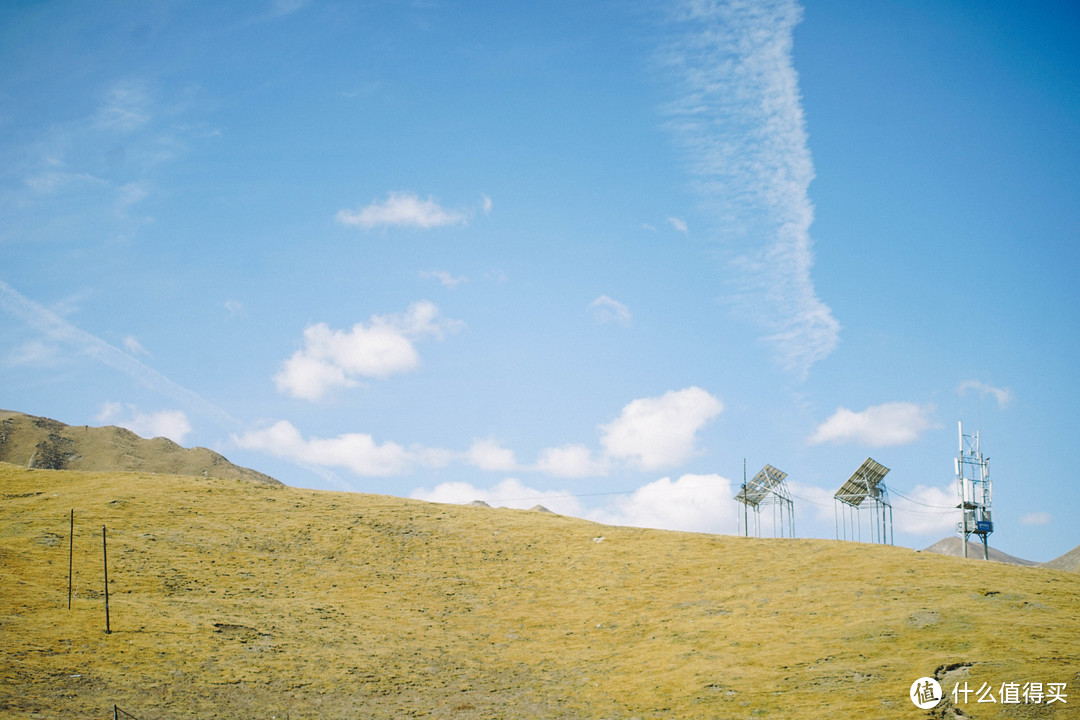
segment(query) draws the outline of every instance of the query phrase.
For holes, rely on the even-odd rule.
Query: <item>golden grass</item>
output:
[[[925,718],[907,699],[911,682],[946,665],[965,664],[968,683],[1068,682],[1068,705],[961,705],[968,718],[1073,717],[1080,702],[1080,574],[949,558],[897,548],[818,540],[762,540],[614,527],[544,513],[434,504],[381,496],[302,490],[229,480],[142,474],[29,470],[0,463],[0,717],[106,717],[115,705],[143,720],[154,718]],[[101,526],[108,526],[111,635],[104,632]],[[67,610],[68,512],[75,508],[74,603]]]

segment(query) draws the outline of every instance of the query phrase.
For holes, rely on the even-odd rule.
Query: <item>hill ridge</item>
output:
[[[280,481],[257,471],[235,465],[219,453],[204,447],[185,448],[165,437],[146,439],[125,428],[116,426],[70,426],[54,419],[8,410],[0,410],[0,461],[29,468],[62,470],[151,472],[193,476],[230,478],[277,485]]]

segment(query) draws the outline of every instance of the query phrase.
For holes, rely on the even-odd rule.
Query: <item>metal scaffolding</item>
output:
[[[954,463],[959,503],[957,508],[961,510],[961,520],[957,525],[957,532],[961,536],[964,558],[968,557],[968,541],[972,534],[978,535],[982,542],[984,559],[989,560],[988,545],[988,537],[993,531],[991,507],[992,499],[992,484],[989,471],[989,458],[984,458],[981,452],[978,430],[972,435],[964,435],[961,421],[959,426],[959,453]]]
[[[887,489],[882,481],[889,469],[868,457],[834,495],[834,518],[837,539],[862,541],[861,534],[862,526],[861,515],[864,508],[869,512],[869,542],[893,544],[892,521],[892,509]],[[841,528],[844,534],[841,539]]]
[[[743,486],[734,499],[744,505],[743,518],[743,532],[749,537],[749,509],[754,511],[755,536],[759,537],[761,526],[760,518],[763,505],[772,508],[774,538],[779,529],[779,537],[795,537],[793,502],[785,483],[786,473],[766,464],[750,481],[745,480],[745,465]]]

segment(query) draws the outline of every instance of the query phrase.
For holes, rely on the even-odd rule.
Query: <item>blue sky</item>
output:
[[[278,1],[261,3],[7,2],[0,14],[0,406],[76,424],[114,424],[214,450],[291,485],[552,510],[612,523],[736,534],[744,458],[750,476],[767,463],[787,472],[800,537],[835,537],[834,493],[867,456],[887,465],[896,543],[921,548],[955,530],[957,423],[980,433],[994,482],[995,548],[1046,561],[1077,545],[1077,380],[1080,205],[1080,12],[1065,2],[621,2],[475,3]],[[760,532],[776,532],[766,511]]]

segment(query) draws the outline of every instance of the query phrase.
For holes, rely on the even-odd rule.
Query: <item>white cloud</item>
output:
[[[1011,402],[1013,395],[1012,391],[1008,389],[998,388],[976,380],[970,380],[961,384],[958,389],[958,393],[962,394],[968,391],[976,391],[982,398],[988,395],[994,398],[999,409],[1004,409]]]
[[[632,322],[632,317],[628,307],[606,295],[601,295],[592,301],[588,306],[592,313],[594,320],[599,323],[613,322],[624,327],[629,327]]]
[[[608,524],[700,532],[734,534],[737,530],[738,518],[736,504],[732,499],[734,493],[730,479],[715,474],[705,475],[686,474],[673,481],[667,477],[640,487],[630,495],[618,497],[606,507],[587,513],[588,519]]]
[[[134,405],[109,402],[103,404],[95,420],[99,422],[123,427],[144,438],[166,437],[181,445],[186,436],[191,433],[192,427],[185,413],[179,410],[168,410],[149,413],[143,413]]]
[[[659,397],[637,399],[625,406],[618,418],[601,427],[602,435],[601,441],[608,456],[629,461],[645,471],[680,465],[695,453],[696,432],[719,414],[724,407],[720,401],[701,388],[691,387],[680,391],[670,391]]]
[[[440,318],[438,307],[427,301],[412,303],[403,315],[373,316],[368,324],[358,323],[349,331],[333,330],[323,322],[310,326],[304,330],[304,346],[289,358],[273,379],[279,391],[300,399],[319,400],[332,390],[344,387],[355,387],[361,377],[383,378],[415,369],[421,361],[413,341],[428,336],[439,338],[460,328],[462,322]]]
[[[343,209],[337,213],[336,218],[340,224],[368,229],[376,227],[412,227],[426,229],[463,224],[467,223],[467,216],[462,212],[444,209],[430,195],[425,201],[410,193],[392,193],[382,203],[374,202],[356,211]]]
[[[955,488],[951,485],[940,487],[919,485],[901,497],[892,498],[894,530],[898,532],[903,532],[915,535],[941,535],[953,531],[960,516],[957,508],[958,501]]]
[[[458,285],[467,282],[468,278],[462,276],[458,277],[452,276],[449,272],[443,271],[421,271],[419,275],[422,279],[433,278],[438,279],[442,285],[453,290]]]
[[[287,421],[279,421],[268,427],[233,436],[233,441],[241,448],[266,452],[275,456],[320,466],[343,467],[360,476],[387,476],[403,474],[417,466],[428,467],[440,467],[447,463],[452,454],[443,450],[418,446],[406,447],[393,442],[377,443],[371,435],[363,433],[346,433],[333,438],[304,438],[299,430]]]
[[[482,194],[482,209],[485,215],[490,214],[493,209],[493,202],[491,198],[486,194]]]
[[[814,256],[809,230],[814,216],[808,190],[814,174],[792,52],[794,28],[801,19],[801,9],[795,0],[764,0],[760,2],[684,2],[679,5],[673,26],[679,34],[658,55],[671,75],[680,97],[669,106],[670,125],[723,235],[719,238],[735,257],[732,269],[741,284],[734,305],[763,328],[763,339],[774,348],[778,362],[789,371],[804,377],[814,363],[828,356],[838,344],[840,327],[830,308],[819,299],[811,275]]]
[[[688,228],[687,223],[683,219],[675,217],[668,217],[668,222],[678,231],[685,234],[688,233]]]
[[[1047,512],[1031,512],[1024,515],[1020,518],[1020,523],[1027,525],[1049,525],[1052,520],[1051,514]]]
[[[934,405],[922,406],[907,402],[892,402],[870,407],[861,412],[855,412],[843,407],[838,408],[836,412],[820,425],[808,440],[811,445],[827,443],[852,443],[875,447],[903,445],[915,442],[923,431],[937,426],[932,418]]]
[[[602,459],[594,458],[592,452],[585,445],[566,445],[559,447],[547,448],[541,451],[535,466],[536,470],[560,477],[582,477],[597,476],[606,474],[608,469],[607,463]]]
[[[556,513],[572,516],[580,516],[582,511],[579,502],[569,492],[562,490],[541,491],[525,486],[517,478],[509,478],[490,488],[480,488],[464,482],[451,482],[443,483],[430,490],[422,487],[412,492],[411,497],[431,502],[463,504],[480,500],[494,507],[504,507],[522,509],[529,509],[539,504]]]
[[[511,471],[517,469],[517,462],[513,451],[503,447],[495,439],[475,439],[465,456],[468,463],[483,470],[492,471]]]

